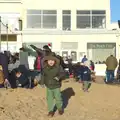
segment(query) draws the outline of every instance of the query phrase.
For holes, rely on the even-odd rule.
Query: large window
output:
[[[27,28],[48,28],[52,29],[56,28],[57,24],[57,11],[55,10],[28,10],[27,13]]]
[[[77,28],[90,28],[90,11],[77,11]]]
[[[20,17],[20,14],[18,13],[0,13],[1,19],[1,30],[5,31],[4,30],[6,31],[6,24],[8,24],[8,26],[11,31],[18,30],[19,30],[19,22],[18,21]]]
[[[62,15],[62,29],[65,30],[71,30],[71,11],[69,10],[63,10]]]
[[[105,28],[106,26],[106,15],[105,11],[92,11],[92,28]]]
[[[101,28],[105,28],[106,26],[106,12],[103,10],[91,10],[93,11],[87,10],[78,10],[77,13],[77,28],[83,29],[86,28],[98,28],[96,29]]]

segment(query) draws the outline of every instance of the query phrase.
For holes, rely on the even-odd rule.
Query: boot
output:
[[[52,111],[48,113],[49,118],[50,117],[53,117],[54,116],[54,112]]]
[[[64,111],[62,110],[58,110],[59,115],[63,115]]]

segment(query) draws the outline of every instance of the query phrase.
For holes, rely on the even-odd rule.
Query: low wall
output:
[[[106,65],[104,64],[95,64],[95,71],[97,76],[105,76],[106,69]],[[115,74],[116,76],[116,72],[115,70]]]
[[[105,76],[106,66],[105,64],[95,64],[95,69],[96,75],[101,76]]]

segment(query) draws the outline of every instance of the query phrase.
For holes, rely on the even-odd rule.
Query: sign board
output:
[[[61,49],[65,50],[65,49],[69,50],[74,49],[78,49],[78,42],[62,42],[61,45]]]
[[[87,43],[87,49],[112,49],[116,47],[116,43]]]

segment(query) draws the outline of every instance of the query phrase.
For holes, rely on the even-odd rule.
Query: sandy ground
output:
[[[10,90],[12,89],[7,90],[3,89],[0,90],[0,120],[120,120],[120,93],[119,95],[120,87],[118,86],[114,86],[102,84],[99,84],[93,83],[89,92],[88,93],[84,93],[81,89],[81,84],[75,82],[71,80],[70,82],[63,83],[62,89],[62,93],[64,97],[64,103],[65,111],[64,115],[60,116],[59,116],[57,112],[53,118],[49,118],[48,119],[47,114],[46,93],[46,89],[39,86],[31,90],[22,89]]]

